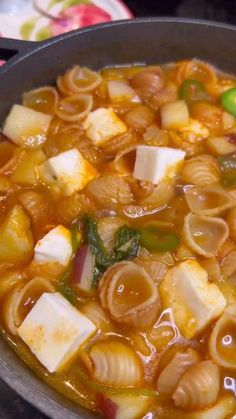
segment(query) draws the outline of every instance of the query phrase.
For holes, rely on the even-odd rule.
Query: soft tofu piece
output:
[[[84,159],[81,153],[76,149],[71,149],[48,159],[44,164],[38,167],[38,173],[40,178],[46,183],[50,183],[52,179],[52,183],[56,183],[65,196],[73,195],[71,194],[82,189],[86,186],[88,182],[97,176],[97,171],[88,161]]]
[[[15,143],[21,147],[26,148],[33,148],[37,147],[42,144],[46,141],[46,135],[52,119],[52,116],[39,112],[21,105],[15,104],[11,109],[5,122],[3,130],[3,134],[13,141]]]
[[[78,350],[97,330],[96,325],[74,307],[59,293],[44,293],[39,299],[26,317],[21,325],[17,330],[19,335],[36,357],[50,373],[60,370],[75,354]]]
[[[183,127],[187,125],[189,121],[189,113],[187,105],[185,101],[183,100],[177,100],[177,101],[164,104],[161,108],[160,111],[162,128],[167,129],[177,129]]]
[[[60,225],[49,231],[42,239],[40,239],[37,243],[34,250],[34,259],[37,263],[46,264],[44,263],[56,262],[66,267],[70,261],[72,254],[72,242],[71,233],[68,229],[61,225]]]
[[[186,154],[183,150],[165,147],[158,147],[152,146],[138,145],[136,152],[136,157],[133,175],[136,179],[148,181],[157,184],[162,180],[171,178],[175,177],[177,173],[181,170],[184,160]]]
[[[124,133],[127,131],[127,127],[119,117],[115,113],[112,109],[108,108],[99,108],[89,114],[86,119],[84,123],[84,127],[87,135],[91,140],[94,145],[99,146],[103,144],[107,141],[116,136]]]
[[[191,260],[187,260],[174,267],[169,269],[159,287],[159,290],[163,305],[172,309],[175,321],[182,335],[188,338],[192,338],[205,329],[212,322],[221,315],[226,306],[226,300],[217,285],[208,282],[208,275],[198,262]]]

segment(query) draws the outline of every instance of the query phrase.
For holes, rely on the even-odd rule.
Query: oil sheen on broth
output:
[[[56,85],[39,87],[24,94],[21,105],[13,105],[3,125],[0,146],[0,271],[1,333],[17,354],[42,380],[73,401],[109,419],[171,418],[192,419],[232,419],[236,413],[236,122],[236,78],[219,71],[207,63],[194,59],[165,65],[104,68],[99,72],[77,65],[58,77]]]

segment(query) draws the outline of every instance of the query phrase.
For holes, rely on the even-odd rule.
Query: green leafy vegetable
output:
[[[218,157],[218,162],[222,173],[221,176],[221,180],[224,186],[232,187],[236,186],[236,157]]]
[[[153,251],[158,251],[160,252],[169,251],[173,250],[177,248],[179,244],[179,240],[178,236],[174,233],[168,232],[164,232],[160,230],[154,225],[151,225],[139,230],[140,234],[140,238],[139,243],[148,250]]]
[[[224,92],[221,96],[221,104],[223,108],[231,114],[236,117],[236,87],[234,87]]]
[[[90,216],[86,216],[84,220],[85,226],[86,236],[88,244],[92,253],[95,257],[96,262],[96,266],[94,276],[94,282],[96,285],[100,278],[107,268],[117,262],[124,260],[130,260],[137,256],[139,245],[139,235],[138,231],[127,226],[122,226],[117,232],[115,238],[115,246],[113,250],[109,253],[107,251],[99,235],[96,221]]]
[[[202,100],[206,94],[204,85],[200,82],[196,80],[186,79],[182,84],[179,89],[179,97],[187,101]]]

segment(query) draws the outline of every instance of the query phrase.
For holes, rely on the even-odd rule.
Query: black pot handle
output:
[[[29,52],[36,48],[38,44],[38,42],[29,41],[25,41],[7,38],[0,37],[0,60],[6,60],[6,61],[10,59],[16,55],[20,53],[24,53]]]

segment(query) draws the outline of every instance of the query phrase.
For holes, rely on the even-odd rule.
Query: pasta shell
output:
[[[59,91],[62,95],[67,96],[73,94],[73,92],[70,88],[68,84],[68,77],[69,71],[68,71],[62,76],[58,76],[57,79],[57,87]]]
[[[169,182],[165,181],[162,181],[155,187],[153,191],[150,195],[139,202],[139,205],[148,207],[148,209],[151,209],[162,208],[166,206],[171,202],[175,195],[175,190],[174,185]]]
[[[122,218],[116,217],[107,217],[98,220],[98,232],[103,243],[107,249],[109,251],[110,251],[114,248],[115,244],[115,235],[118,229],[127,223]]]
[[[108,315],[98,302],[96,301],[91,300],[84,304],[80,309],[81,312],[86,315],[89,319],[95,323],[97,327],[103,331],[108,331],[111,325],[111,322]]]
[[[114,137],[108,141],[104,143],[103,147],[102,145],[102,150],[106,155],[111,156],[116,156],[116,154],[126,150],[131,147],[135,146],[137,143],[137,136],[135,132],[131,129],[130,129],[125,133]]]
[[[220,379],[218,366],[211,361],[202,361],[190,367],[184,374],[180,380],[178,385],[173,395],[173,398],[176,406],[185,409],[202,409],[207,407],[216,402],[219,393],[220,385]]]
[[[194,259],[196,259],[196,257],[194,253],[186,246],[182,244],[177,248],[177,249],[175,253],[175,257],[179,260]]]
[[[60,100],[59,104],[56,110],[56,115],[60,118],[65,121],[72,122],[76,122],[80,121],[86,117],[92,109],[93,101],[93,96],[86,94],[75,94],[77,95],[72,95]]]
[[[222,274],[220,265],[217,259],[215,258],[211,258],[201,261],[201,264],[206,271],[207,271],[209,276],[211,280],[217,282],[221,280],[222,278]]]
[[[119,177],[116,175],[104,175],[89,182],[88,186],[86,187],[86,191],[91,198],[99,205],[103,207],[108,207],[110,208],[120,204],[121,205],[125,205],[129,204],[133,202],[133,194],[130,186],[123,177]]]
[[[236,334],[236,305],[231,305],[233,306],[228,306],[223,314],[218,320],[215,325],[209,339],[209,353],[212,358],[219,366],[230,369],[236,371],[236,348],[235,344]]]
[[[157,124],[153,124],[149,126],[148,126],[144,133],[143,132],[143,137],[145,144],[152,146],[168,146],[169,144],[169,135],[167,131],[163,130],[160,129]]]
[[[203,154],[192,158],[188,160],[185,160],[182,172],[182,178],[186,183],[201,186],[212,184],[218,182],[220,179],[220,170],[217,161],[213,156]]]
[[[147,68],[144,70],[139,72],[132,78],[131,83],[132,87],[135,89],[139,97],[141,97],[144,101],[148,100],[152,97],[164,87],[165,82],[164,78],[164,74],[161,68],[157,66],[156,67],[151,67]]]
[[[190,79],[197,80],[204,83],[209,84],[213,84],[217,83],[217,79],[218,80],[215,68],[209,64],[203,61],[195,59],[188,61],[184,61],[180,67],[179,65],[177,78],[181,84],[185,79]]]
[[[150,256],[150,259],[143,260],[139,258],[134,259],[133,262],[140,266],[142,266],[147,272],[150,276],[155,282],[157,284],[159,284],[161,280],[164,276],[167,270],[168,267],[164,262],[153,259]]]
[[[228,226],[226,222],[221,218],[211,217],[189,213],[184,219],[183,238],[189,248],[195,252],[207,258],[215,256],[219,250],[222,245],[228,237]]]
[[[154,321],[160,306],[159,297],[156,285],[154,281],[143,267],[139,266],[132,262],[120,262],[107,269],[99,283],[99,294],[102,305],[105,309],[108,309],[112,317],[116,322],[140,329],[147,329]]]
[[[23,96],[23,101],[22,101],[24,106],[34,109],[36,111],[44,113],[53,115],[54,114],[58,104],[59,97],[58,93],[56,89],[50,86],[44,86],[46,87],[42,87],[26,92]]]
[[[18,284],[8,293],[7,294],[3,300],[2,305],[2,317],[3,323],[6,329],[13,335],[17,335],[17,330],[14,317],[14,313],[15,303],[21,290],[23,286],[22,282],[21,284]]]
[[[230,252],[226,255],[221,263],[221,267],[223,278],[226,279],[228,278],[236,272],[236,250]]]
[[[227,223],[229,228],[229,234],[232,239],[232,240],[236,241],[236,207],[235,207],[231,209],[227,215],[226,220]]]
[[[133,173],[136,155],[136,145],[134,145],[118,153],[115,158],[113,163],[116,171],[125,175],[130,175]]]
[[[231,208],[235,205],[235,201],[231,195],[227,191],[220,187],[212,185],[213,186],[203,187],[199,186],[186,190],[185,196],[187,203],[191,212],[196,214],[212,216],[220,215],[225,211]]]
[[[13,310],[14,322],[17,327],[19,326],[40,296],[45,292],[51,292],[51,293],[55,291],[55,289],[51,283],[47,279],[40,277],[35,277],[23,286],[17,294]]]
[[[170,82],[167,84],[153,96],[148,100],[148,103],[153,109],[158,110],[163,104],[176,101],[178,98],[178,90],[175,84]]]
[[[26,278],[26,277],[25,273],[24,273],[16,270],[5,273],[4,275],[1,275],[0,284],[0,299],[13,287],[23,282]]]
[[[196,351],[190,348],[185,349],[187,350],[178,351],[173,357],[167,365],[161,372],[158,378],[157,383],[157,389],[159,393],[164,395],[171,396],[175,390],[181,378],[186,371],[190,367],[198,362],[200,357]]]
[[[67,73],[67,81],[68,87],[72,92],[77,93],[85,93],[90,92],[94,90],[98,87],[102,80],[101,76],[97,73],[93,71],[86,67],[75,66],[70,70]]]
[[[150,108],[145,105],[139,105],[136,106],[125,114],[124,117],[124,122],[130,127],[137,131],[143,131],[150,125],[154,122],[154,117],[155,117],[153,112]]]
[[[143,374],[141,363],[136,353],[132,347],[125,343],[124,343],[110,339],[105,341],[99,342],[93,345],[89,354],[93,364],[92,377],[97,381],[103,384],[121,388],[132,386],[137,386],[142,382]]]
[[[148,338],[154,346],[159,353],[165,352],[168,347],[177,343],[180,336],[179,331],[175,323],[173,314],[172,309],[168,308],[168,309],[163,310],[158,320],[151,329],[148,334]],[[170,351],[166,352],[169,354]],[[164,356],[165,360],[166,362],[166,358]]]

